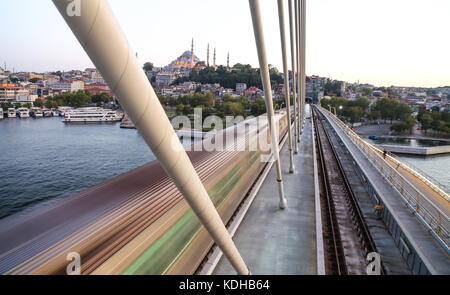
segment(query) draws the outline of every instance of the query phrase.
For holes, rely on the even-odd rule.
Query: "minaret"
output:
[[[227,69],[229,72],[230,68],[230,56],[228,51],[227,58]]]
[[[207,67],[211,66],[210,65],[209,61],[210,55],[210,49],[209,44],[208,42],[207,51]]]
[[[213,64],[213,68],[216,69],[216,48],[214,48]]]
[[[194,39],[192,38],[191,54],[191,67],[192,69],[195,65],[194,64]]]

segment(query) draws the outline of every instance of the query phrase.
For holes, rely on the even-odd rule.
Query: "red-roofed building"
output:
[[[27,98],[30,94],[29,90],[25,89],[23,88],[25,87],[18,87],[13,84],[0,84],[0,102],[8,102],[21,101],[25,99],[26,96]]]
[[[89,90],[92,95],[102,94],[100,93],[106,93],[112,96],[113,96],[113,94],[107,84],[86,84],[85,86],[85,90]]]

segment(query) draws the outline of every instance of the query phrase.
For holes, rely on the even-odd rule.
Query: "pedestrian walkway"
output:
[[[289,153],[287,142],[281,152],[281,161],[286,197],[288,201],[288,206],[286,210],[279,210],[278,205],[278,185],[276,181],[276,174],[275,167],[273,167],[248,211],[234,238],[236,245],[245,261],[254,275],[311,275],[317,273],[316,258],[316,237],[314,183],[311,124],[310,120],[306,120],[304,131],[302,135],[298,154],[294,155],[295,173],[289,175]],[[220,275],[235,274],[234,270],[226,258],[222,257],[213,273]]]

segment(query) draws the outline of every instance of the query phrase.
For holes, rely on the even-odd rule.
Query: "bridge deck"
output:
[[[288,201],[288,207],[285,211],[278,209],[278,187],[276,181],[276,171],[273,167],[234,237],[234,241],[253,274],[257,275],[268,274],[317,274],[316,257],[315,200],[311,126],[310,120],[307,119],[302,137],[298,155],[294,155],[295,174],[288,174],[289,162],[289,153],[287,143],[281,151],[281,159],[286,197]],[[213,274],[235,274],[234,270],[226,258],[222,257]]]

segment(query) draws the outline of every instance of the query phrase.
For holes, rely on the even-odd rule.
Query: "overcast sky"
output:
[[[307,75],[313,74],[351,82],[372,83],[376,85],[418,86],[433,87],[450,85],[450,0],[308,0],[307,5]],[[190,48],[191,38],[195,38],[195,53],[201,60],[206,60],[206,49],[209,41],[211,48],[217,47],[217,64],[226,64],[226,57],[229,50],[232,65],[238,62],[258,66],[248,0],[108,0],[134,49],[142,62],[150,61],[159,66],[164,66]],[[81,69],[93,66],[50,0],[1,0],[0,35],[0,61],[2,68],[5,61],[8,69],[19,71],[45,71]],[[281,68],[281,50],[276,0],[261,0],[269,63]]]

